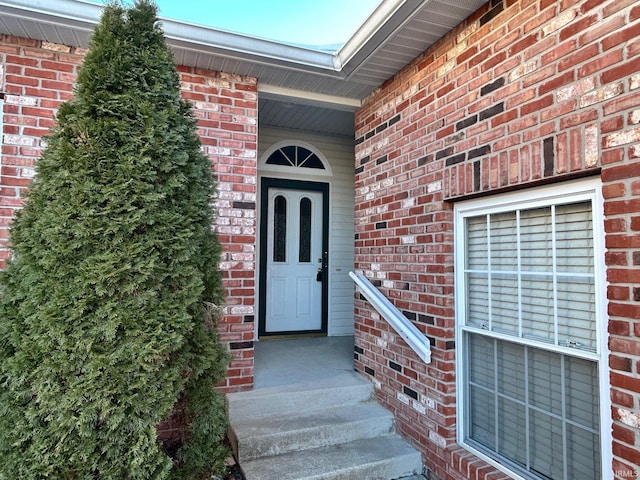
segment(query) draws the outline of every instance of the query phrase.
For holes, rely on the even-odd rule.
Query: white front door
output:
[[[322,332],[323,274],[323,193],[316,191],[269,187],[267,194],[268,203],[267,210],[266,248],[262,253],[266,258],[266,274],[263,278],[266,284],[261,287],[266,289],[263,323],[264,335],[291,333]]]

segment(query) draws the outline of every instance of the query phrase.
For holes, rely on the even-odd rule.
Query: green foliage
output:
[[[224,460],[229,454],[225,445],[219,442],[211,442],[212,438],[223,438],[226,432],[226,411],[224,397],[214,389],[212,384],[204,378],[192,383],[185,393],[187,400],[186,416],[189,424],[188,441],[177,452],[177,466],[172,470],[171,480],[177,480],[203,478],[203,474],[209,474],[213,472],[222,472],[224,468]]]
[[[172,470],[186,472],[181,478],[195,478],[218,464],[224,452],[218,448],[225,429],[224,407],[211,386],[224,376],[227,358],[217,339],[215,325],[203,321],[204,302],[222,303],[221,276],[217,268],[221,246],[212,231],[214,183],[208,158],[201,152],[190,105],[180,98],[178,73],[157,21],[156,7],[148,0],[140,0],[130,9],[115,3],[106,6],[78,78],[75,97],[60,108],[24,209],[16,216],[10,233],[14,257],[0,279],[0,480],[51,478],[60,479],[158,479],[170,477]],[[185,445],[175,462],[167,456],[157,437],[156,426],[169,416],[179,397],[185,396],[191,417],[191,445]]]

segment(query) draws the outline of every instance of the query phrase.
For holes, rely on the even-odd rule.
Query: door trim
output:
[[[258,333],[258,337],[297,335],[305,334],[316,335],[326,335],[328,331],[328,281],[329,215],[329,183],[262,177],[261,182],[261,196],[259,246],[260,250],[258,298]],[[270,188],[275,188],[312,191],[322,193],[323,212],[322,221],[322,269],[321,328],[317,330],[266,332],[266,306],[267,298],[266,279],[268,254],[265,250],[267,245],[268,192]]]

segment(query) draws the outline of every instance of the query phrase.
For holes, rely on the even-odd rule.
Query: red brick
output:
[[[602,84],[610,83],[622,78],[629,76],[638,72],[638,62],[636,58],[633,61],[627,62],[605,71],[600,75],[600,80]]]
[[[603,182],[610,182],[630,179],[636,177],[638,172],[640,171],[640,161],[636,162],[623,165],[619,165],[610,167],[603,170],[602,174],[602,178]]]
[[[491,49],[487,48],[476,55],[469,59],[468,64],[468,68],[470,68],[479,65],[491,57]],[[460,55],[459,59],[460,58],[466,58],[466,55]]]
[[[29,107],[22,107],[22,114],[26,115],[38,117],[53,117],[54,113],[53,110],[43,108]]]
[[[590,45],[585,48],[580,49],[576,49],[576,44],[575,40],[564,42],[563,46],[566,46],[567,51],[561,50],[562,54],[558,56],[564,56],[565,53],[574,52],[574,53],[563,58],[562,58],[558,64],[558,69],[560,72],[569,68],[573,68],[594,57],[599,54],[599,49],[597,45]]]
[[[618,442],[614,441],[613,444],[613,454],[620,457],[625,460],[629,461],[636,465],[640,465],[640,449],[636,448],[631,448]]]
[[[554,95],[546,95],[548,96],[541,97],[520,107],[520,114],[524,116],[530,113],[536,112],[541,110],[549,106],[553,105],[554,101]]]
[[[635,443],[635,432],[628,427],[616,424],[613,424],[612,429],[612,435],[614,439],[618,440],[627,444],[632,445]]]
[[[588,1],[581,5],[580,8],[580,13],[584,15],[585,14],[586,14],[591,10],[597,8],[602,4],[602,0],[588,0]]]
[[[539,95],[543,95],[557,89],[574,81],[575,79],[573,70],[560,75],[557,75],[550,80],[544,83],[538,87],[538,91]]]
[[[625,184],[620,182],[621,183],[616,183],[604,185],[602,190],[604,198],[608,199],[615,198],[623,197],[626,193],[626,189]]]
[[[635,4],[637,0],[616,0],[604,6],[603,12],[603,16],[606,17],[610,16],[630,6]]]
[[[612,386],[621,388],[628,391],[635,392],[640,391],[640,379],[629,376],[629,375],[618,373],[614,371],[610,373],[610,381]]]
[[[640,90],[628,95],[616,98],[604,104],[603,111],[605,115],[610,115],[613,113],[640,107]]]
[[[623,407],[632,408],[634,405],[634,396],[627,392],[624,392],[618,389],[614,388],[611,391],[611,400],[613,404]]]
[[[456,57],[456,61],[458,65],[465,63],[468,60],[477,54],[478,50],[478,47],[474,45],[461,53]]]
[[[61,100],[45,99],[42,95],[39,101],[41,110],[33,110],[31,109],[27,110],[23,108],[23,113],[36,116],[49,118],[53,115],[53,110],[57,110],[60,106]],[[46,114],[47,110],[48,109],[52,110],[50,114]]]
[[[492,70],[498,65],[503,62],[507,59],[507,54],[504,52],[499,52],[491,57],[486,61],[481,64],[481,68],[482,72],[487,72]]]
[[[496,116],[491,119],[491,125],[494,129],[502,124],[507,123],[514,119],[518,117],[518,112],[514,109],[509,111],[508,111]]]
[[[608,313],[612,316],[624,318],[640,318],[640,306],[620,303],[610,303],[608,309]],[[618,349],[627,349],[627,353],[636,352],[635,355],[640,355],[640,343],[635,339],[626,341],[620,340],[615,342],[612,338],[612,341]],[[628,280],[633,282],[638,283],[637,278]],[[617,283],[622,283],[613,279],[610,281]],[[615,350],[611,347],[613,352]]]
[[[615,31],[613,34],[606,37],[601,41],[602,46],[605,51],[637,37],[637,26],[629,26],[629,27]]]
[[[605,221],[605,232],[609,234],[614,233],[623,233],[627,231],[627,221],[623,218],[610,218]],[[626,252],[607,252],[605,255],[607,261],[607,265],[611,266],[614,265],[620,265],[627,266]]]
[[[632,372],[632,362],[630,358],[626,357],[618,356],[614,355],[610,355],[609,360],[609,367],[614,370],[617,370],[623,372]],[[627,326],[627,335],[628,333],[628,324]]]
[[[508,50],[509,56],[514,56],[533,45],[538,41],[539,37],[539,33],[535,32],[528,35],[524,37],[518,41],[512,44]]]
[[[617,64],[623,59],[623,49],[617,49],[619,50],[612,51],[584,65],[578,70],[579,78],[587,77],[597,72],[604,70],[606,67]]]
[[[623,16],[618,15],[618,16],[608,19],[595,25],[584,31],[584,32],[579,38],[579,45],[582,47],[593,42],[598,42],[609,34],[625,26],[625,20]]]
[[[620,115],[619,116],[613,117],[600,122],[600,130],[602,134],[605,134],[614,132],[618,132],[623,129],[624,125],[624,117]]]
[[[26,87],[24,90],[25,95],[32,97],[37,97],[41,99],[45,98],[54,99],[59,99],[59,92],[55,90],[44,90],[41,88],[34,88]],[[41,104],[42,106],[42,99]]]
[[[5,81],[7,84],[11,84],[23,86],[39,86],[39,79],[27,76],[15,75],[5,75]]]
[[[561,118],[560,123],[560,128],[565,129],[579,125],[583,125],[594,121],[598,119],[599,114],[598,110],[594,108],[594,109],[580,111],[580,112],[572,115]]]
[[[63,72],[71,73],[76,71],[76,65],[57,61],[42,60],[40,64],[42,68],[54,71],[58,73]]]
[[[586,30],[591,26],[598,22],[598,15],[595,14],[580,18],[578,21],[573,22],[567,26],[562,29],[559,36],[560,40],[562,41]]]
[[[18,51],[15,51],[16,55],[5,55],[5,63],[8,65],[14,64],[24,66],[30,66],[34,67],[38,65],[38,60],[36,59],[17,55]]]
[[[43,79],[56,79],[58,74],[54,71],[40,69],[32,68],[24,68],[24,74],[31,77]]]

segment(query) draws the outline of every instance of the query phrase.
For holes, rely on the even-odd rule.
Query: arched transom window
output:
[[[304,147],[295,145],[285,146],[277,149],[267,159],[266,164],[301,168],[307,168],[325,170],[323,163],[319,157],[310,150]]]

